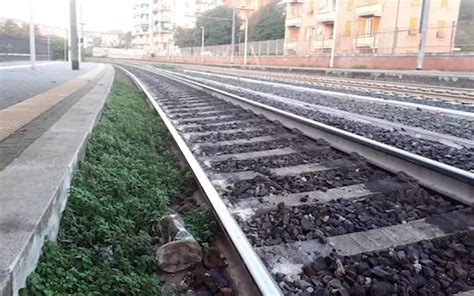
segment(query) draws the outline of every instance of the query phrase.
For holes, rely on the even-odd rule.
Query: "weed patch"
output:
[[[169,212],[169,206],[176,196],[185,196],[191,194],[194,189],[190,172],[181,170],[178,161],[170,151],[170,138],[165,126],[147,105],[144,96],[132,86],[122,80],[116,80],[106,104],[102,118],[96,127],[89,143],[85,159],[81,163],[73,179],[68,202],[62,218],[57,242],[47,242],[43,248],[43,254],[34,273],[29,276],[26,287],[20,291],[21,295],[160,295],[159,281],[156,275],[155,242],[153,227],[161,217]],[[196,229],[198,238],[207,243],[209,237],[207,230],[198,230],[202,225],[200,219],[208,216],[198,212],[186,221],[197,224],[189,227]]]
[[[154,66],[157,68],[167,70],[174,71],[180,68],[180,67],[177,66],[172,64],[155,64]]]

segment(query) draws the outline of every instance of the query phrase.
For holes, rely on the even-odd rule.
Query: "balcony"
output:
[[[297,16],[299,17],[295,17],[287,18],[286,21],[286,26],[289,27],[301,27],[301,17]]]
[[[166,15],[158,17],[158,20],[163,23],[168,23],[172,22],[172,17],[168,15]]]
[[[332,48],[333,39],[328,37],[326,38],[319,38],[316,40],[314,40],[312,45],[314,49],[328,49]]]
[[[383,4],[368,4],[362,6],[356,7],[356,12],[357,16],[362,17],[377,16],[381,16],[383,12]]]
[[[329,9],[327,10],[317,11],[316,18],[316,20],[317,22],[326,23],[334,22],[335,18],[335,12],[333,9]]]
[[[370,35],[366,35],[368,36],[359,36],[355,38],[354,42],[356,47],[362,47],[373,48],[377,48],[378,44],[378,39],[376,36]]]
[[[286,44],[286,49],[289,50],[296,50],[298,46],[298,42],[296,41],[288,41]]]

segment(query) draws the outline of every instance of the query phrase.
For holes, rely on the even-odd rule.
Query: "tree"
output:
[[[29,23],[23,22],[22,21],[21,26],[17,23],[11,19],[7,19],[3,25],[2,27],[0,24],[0,33],[13,36],[27,38],[29,37]],[[35,34],[36,36],[40,36],[39,26],[35,25]]]
[[[474,1],[470,0],[462,0],[457,25],[455,39],[455,46],[461,48],[461,51],[474,51],[474,28],[473,30],[474,22]]]
[[[196,27],[191,29],[178,28],[175,37],[175,44],[180,47],[186,47],[201,46],[201,27],[203,27],[205,31],[205,45],[212,45],[231,44],[232,27],[232,8],[224,6],[220,6],[208,11],[201,16],[198,17],[196,23]],[[235,35],[237,39],[239,29],[241,25],[241,21],[236,15],[235,30]]]
[[[4,24],[1,28],[1,33],[3,33],[9,35],[19,36],[22,35],[22,30],[18,24],[12,20],[11,19],[7,19]]]
[[[51,58],[53,60],[65,60],[64,55],[64,51],[65,43],[67,42],[65,38],[53,35],[51,35],[50,38]]]
[[[189,29],[181,28],[177,28],[176,32],[175,33],[175,45],[176,45],[181,48],[188,47],[193,47],[198,46],[200,42],[198,38],[198,33],[196,28]]]
[[[249,20],[249,35],[248,37],[250,41],[271,40],[276,39],[280,39],[284,38],[285,24],[285,13],[284,6],[279,5],[279,0],[274,0],[253,14]]]

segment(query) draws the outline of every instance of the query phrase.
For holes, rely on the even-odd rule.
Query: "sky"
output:
[[[135,0],[76,0],[78,21],[80,18],[80,8],[82,2],[83,22],[85,23],[84,30],[89,31],[99,31],[118,30],[127,31],[131,30],[132,18],[132,5]],[[69,27],[69,0],[32,0],[34,12],[34,23],[60,27]],[[0,0],[0,17],[21,19],[28,22],[30,17],[29,10],[29,6],[30,0]]]

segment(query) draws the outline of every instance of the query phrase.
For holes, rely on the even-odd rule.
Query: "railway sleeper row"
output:
[[[337,151],[322,140],[313,140],[243,109],[191,88],[135,68],[129,69],[141,80],[167,114],[192,150],[252,244],[286,295],[446,295],[474,289],[474,214],[471,208],[421,186],[416,181],[402,173],[394,174],[370,165],[360,156]]]

